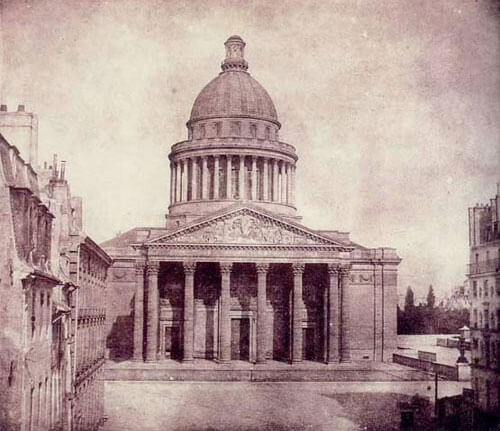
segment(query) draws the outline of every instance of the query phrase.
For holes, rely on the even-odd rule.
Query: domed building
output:
[[[269,360],[297,363],[305,360],[327,363],[355,360],[382,360],[396,345],[397,268],[400,260],[393,248],[368,249],[352,242],[346,232],[313,230],[301,224],[295,201],[297,154],[294,146],[279,140],[280,125],[275,105],[268,93],[249,73],[244,54],[245,42],[238,36],[232,36],[225,42],[226,54],[220,74],[205,86],[195,100],[187,126],[188,139],[173,145],[170,154],[170,201],[165,227],[133,229],[104,243],[103,248],[114,258],[108,296],[108,346],[111,356],[149,362],[171,359],[186,361],[201,357],[223,363],[234,360],[263,363]]]

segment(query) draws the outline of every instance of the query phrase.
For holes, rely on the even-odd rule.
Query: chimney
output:
[[[61,166],[60,179],[62,181],[64,181],[65,177],[65,167],[66,161],[62,160],[61,162]]]
[[[25,105],[23,104],[19,104],[17,110],[17,112],[25,112]]]
[[[57,180],[58,175],[57,170],[57,154],[54,154],[53,157],[53,161],[52,168],[53,170],[52,175],[52,179]]]

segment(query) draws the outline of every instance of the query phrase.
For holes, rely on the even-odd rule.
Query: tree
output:
[[[434,293],[432,284],[431,286],[430,284],[427,296],[427,306],[429,310],[433,310],[435,306],[435,301],[436,299]]]
[[[404,310],[405,314],[413,311],[415,306],[414,301],[414,294],[410,286],[408,286],[405,298],[405,303]]]

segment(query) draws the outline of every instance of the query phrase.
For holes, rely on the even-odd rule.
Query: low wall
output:
[[[451,380],[458,381],[459,379],[458,372],[458,368],[455,366],[446,365],[431,361],[397,354],[393,354],[393,362],[402,365],[432,373],[436,373],[439,376],[447,380]]]
[[[437,346],[451,348],[459,348],[459,339],[457,338],[437,338],[436,343]],[[465,350],[470,350],[470,341],[465,341]]]

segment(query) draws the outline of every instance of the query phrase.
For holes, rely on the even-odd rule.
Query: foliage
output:
[[[414,295],[413,291],[410,286],[408,286],[405,298],[405,302],[404,311],[407,313],[412,312],[410,311],[414,309]]]
[[[397,312],[398,330],[398,334],[420,334],[449,333],[456,334],[461,327],[465,325],[469,326],[469,312],[468,308],[458,309],[447,309],[441,305],[437,307],[435,305],[435,296],[431,285],[427,297],[426,304],[422,304],[414,305],[414,295],[412,289],[408,287],[405,299],[405,306],[403,310],[398,307]]]

